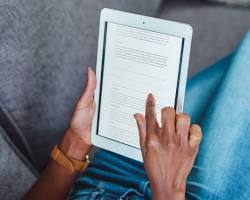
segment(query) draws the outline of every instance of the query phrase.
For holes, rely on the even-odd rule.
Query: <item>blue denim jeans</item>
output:
[[[193,123],[198,123],[202,126],[203,134],[203,138],[198,155],[192,170],[188,178],[186,194],[187,199],[203,199],[242,200],[250,198],[250,135],[250,95],[250,32],[242,42],[236,51],[230,55],[189,80],[187,86],[186,101],[184,110],[191,115]],[[105,200],[118,199],[129,199],[134,200],[151,199],[152,192],[142,163],[118,155],[104,150],[100,150],[95,155],[87,171],[79,176],[76,182],[71,195],[71,199],[101,199]]]

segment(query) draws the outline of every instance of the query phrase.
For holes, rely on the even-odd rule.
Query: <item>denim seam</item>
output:
[[[128,196],[129,193],[134,193],[139,196],[142,197],[145,195],[146,189],[149,184],[149,181],[147,181],[143,183],[143,189],[142,193],[137,191],[137,190],[131,188],[126,191],[125,193],[120,196],[119,200],[123,200],[124,198]]]

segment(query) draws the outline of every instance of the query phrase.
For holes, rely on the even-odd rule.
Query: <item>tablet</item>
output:
[[[96,111],[93,123],[91,136],[92,144],[99,147],[142,162],[142,159],[139,142],[139,135],[135,119],[133,118],[134,113],[144,113],[146,100],[148,93],[152,93],[156,100],[156,110],[158,121],[160,118],[160,111],[162,107],[169,106],[175,107],[177,112],[181,112],[183,107],[190,51],[192,32],[191,26],[186,24],[165,20],[144,16],[108,9],[101,10],[98,46],[96,70],[97,82],[97,86],[94,99],[96,103]]]

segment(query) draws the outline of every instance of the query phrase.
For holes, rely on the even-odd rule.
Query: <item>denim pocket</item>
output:
[[[101,199],[99,200],[103,199],[103,194],[105,191],[103,185],[103,183],[101,183],[95,188],[81,189],[76,192],[71,194],[70,199],[71,200],[94,200]]]
[[[138,187],[125,189],[126,188],[117,187],[114,185],[109,184],[101,182],[94,188],[89,188],[83,189],[85,188],[74,190],[74,191],[70,197],[70,200],[140,200],[151,199],[151,195],[148,195],[149,186],[149,182],[147,181],[143,181],[139,183]]]
[[[148,181],[144,182],[145,181],[141,182],[138,190],[131,188],[130,188],[123,193],[120,197],[119,200],[144,200],[149,198],[146,198],[146,191],[149,186],[149,182]]]

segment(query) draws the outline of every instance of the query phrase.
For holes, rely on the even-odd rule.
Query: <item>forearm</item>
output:
[[[59,164],[54,160],[50,159],[49,163],[37,181],[32,187],[29,192],[25,195],[24,199],[27,200],[40,200],[38,199],[45,200],[43,199],[50,200],[62,200],[66,199],[71,188],[75,180],[77,173],[76,171],[71,171]],[[89,149],[89,146],[85,144],[80,140],[78,136],[68,130],[61,141],[58,145],[61,151],[70,156],[78,160],[83,160],[87,154]]]
[[[53,160],[50,160],[49,163],[44,171],[40,177],[30,190],[25,196],[24,199],[27,200],[45,200],[43,199],[50,200],[62,200],[66,199],[71,188],[74,182],[76,176],[76,172],[73,172],[63,167],[57,163]]]

